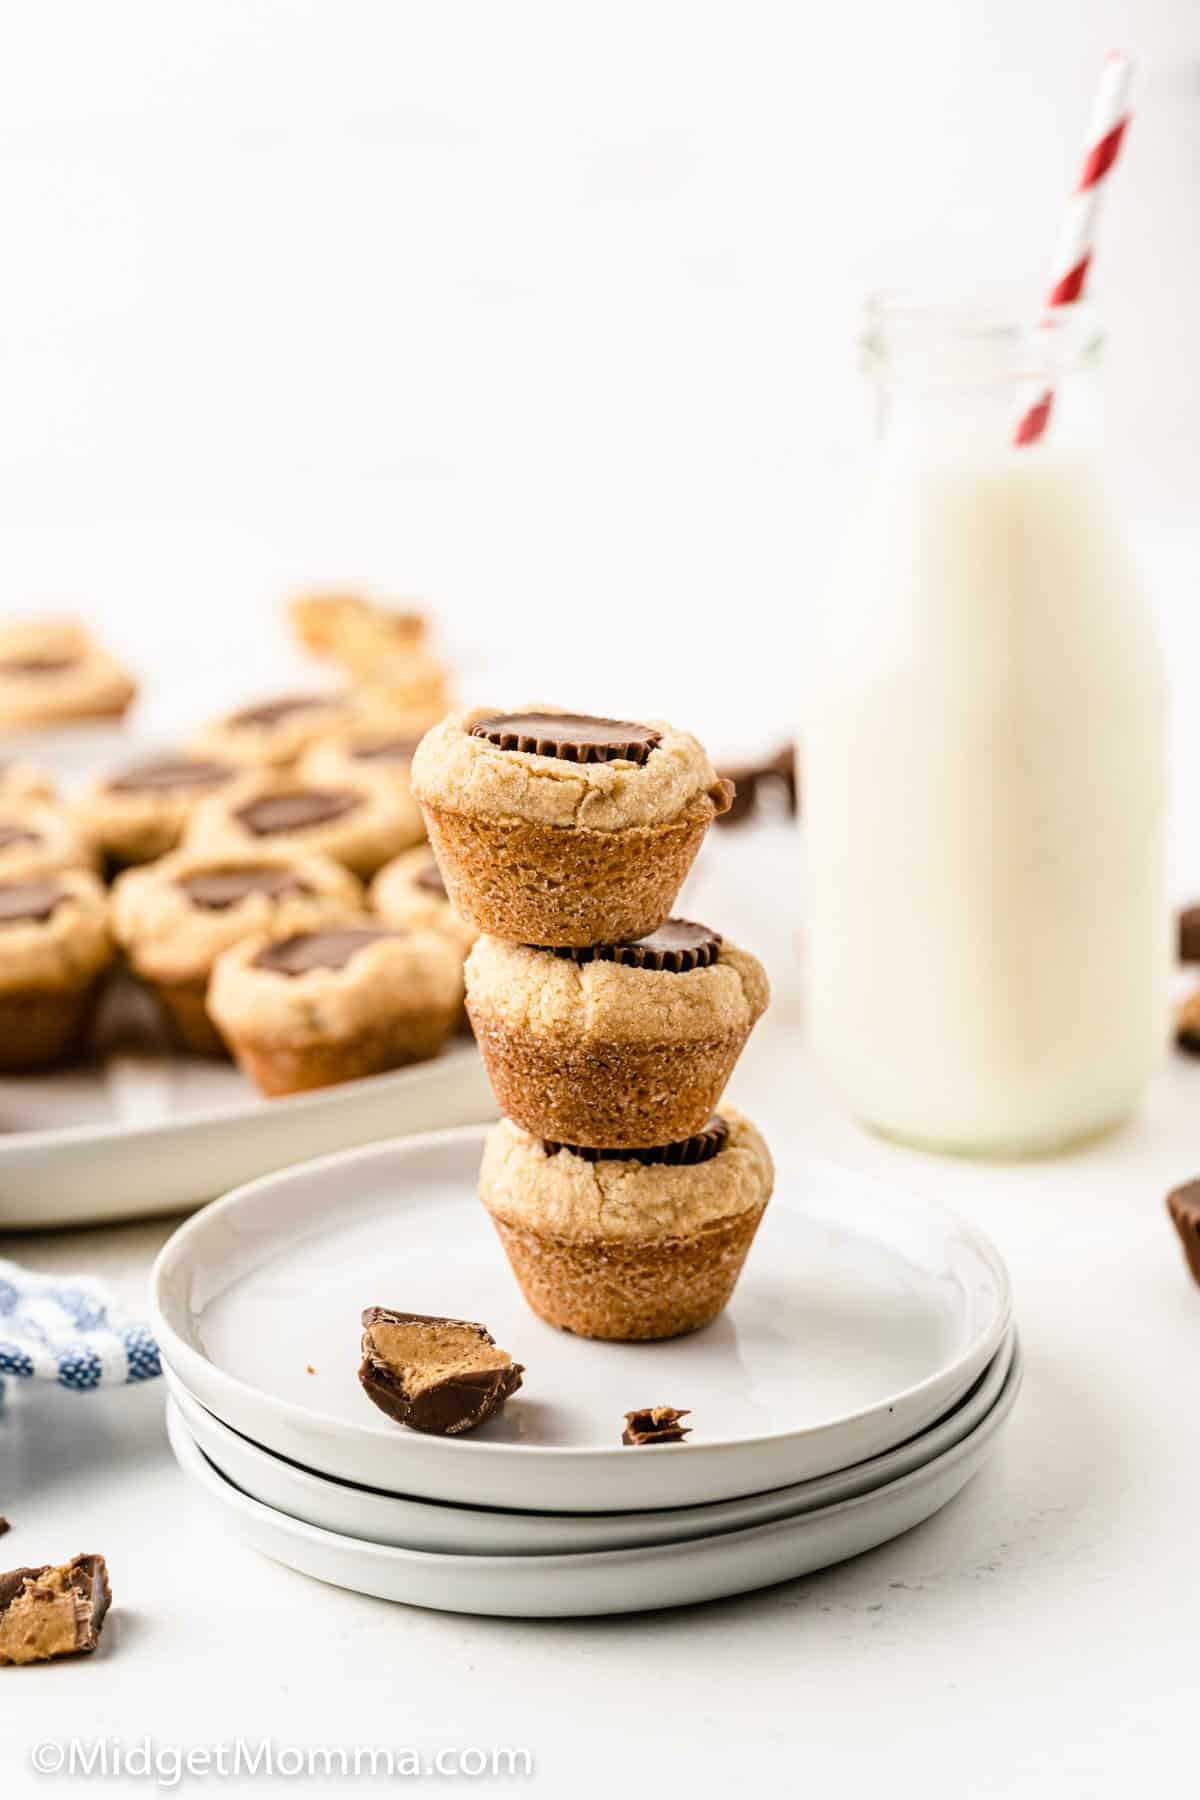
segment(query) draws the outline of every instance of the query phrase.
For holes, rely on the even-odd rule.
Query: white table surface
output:
[[[761,1789],[767,1781],[846,1794],[898,1786],[931,1795],[1152,1793],[1190,1753],[1195,1705],[1195,1516],[1200,1474],[1200,1305],[1162,1207],[1165,1190],[1200,1166],[1200,1066],[1176,1058],[1158,1076],[1136,1121],[1106,1141],[1048,1163],[993,1165],[937,1160],[876,1141],[847,1118],[810,1063],[785,913],[793,842],[782,830],[759,828],[712,842],[697,880],[693,912],[737,914],[771,966],[777,1000],[738,1069],[732,1093],[782,1151],[824,1154],[951,1204],[990,1232],[1011,1262],[1027,1364],[1025,1391],[998,1457],[944,1514],[895,1543],[844,1566],[778,1588],[681,1612],[577,1622],[508,1622],[409,1610],[309,1582],[242,1547],[176,1470],[164,1439],[161,1384],[99,1396],[23,1390],[0,1416],[0,1508],[14,1521],[0,1560],[8,1567],[99,1549],[108,1557],[117,1601],[97,1656],[73,1663],[4,1673],[0,1720],[0,1792],[52,1791],[27,1771],[31,1745],[72,1731],[188,1748],[270,1736],[277,1745],[520,1746],[532,1753],[535,1780],[479,1782],[577,1796]],[[172,1226],[165,1222],[0,1240],[0,1252],[46,1270],[89,1269],[139,1305],[150,1260]]]

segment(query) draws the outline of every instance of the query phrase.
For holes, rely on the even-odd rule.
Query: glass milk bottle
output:
[[[803,732],[804,810],[807,836],[809,1012],[817,1049],[854,1111],[878,1131],[930,1147],[979,1154],[1037,1153],[1087,1137],[1121,1120],[1135,1104],[1164,1043],[1169,927],[1164,891],[1164,686],[1152,625],[1101,476],[1097,403],[1099,337],[1084,307],[1067,308],[1044,330],[1019,328],[978,309],[925,307],[884,301],[871,306],[864,351],[878,387],[881,437],[875,481],[850,536],[822,610]],[[1042,389],[1030,385],[1035,368],[1054,399],[1048,429],[1036,444],[1014,446],[1015,424]]]

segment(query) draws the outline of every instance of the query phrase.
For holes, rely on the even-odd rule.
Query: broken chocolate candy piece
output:
[[[376,1306],[363,1311],[362,1365],[358,1377],[369,1398],[389,1416],[417,1431],[440,1435],[456,1435],[474,1429],[499,1409],[522,1385],[523,1367],[496,1346],[486,1327],[470,1321],[407,1313]]]
[[[18,1568],[0,1576],[0,1665],[26,1664],[95,1650],[112,1599],[104,1557],[87,1553],[62,1566],[45,1565],[39,1568]]]
[[[298,976],[317,969],[341,970],[358,951],[377,941],[406,935],[403,928],[363,926],[298,933],[267,946],[254,957],[251,966],[272,971],[287,976]]]
[[[5,883],[0,886],[0,925],[31,922],[42,923],[50,919],[59,905],[68,898],[66,891],[54,882],[31,882],[27,883]]]
[[[133,766],[110,778],[107,785],[109,791],[119,793],[143,793],[170,792],[215,786],[231,780],[236,772],[232,765],[211,759],[193,758],[184,756],[146,761]]]
[[[683,1442],[692,1428],[682,1425],[678,1422],[690,1414],[690,1409],[679,1409],[669,1406],[655,1406],[626,1413],[626,1424],[621,1440],[624,1445],[635,1446]]]
[[[1167,1207],[1180,1238],[1189,1269],[1194,1280],[1200,1285],[1200,1178],[1185,1184],[1174,1190],[1167,1196]]]
[[[588,715],[531,712],[520,714],[498,714],[479,720],[472,726],[470,735],[484,739],[501,750],[533,754],[579,763],[621,761],[643,764],[662,739],[658,730],[636,723]]]
[[[1200,905],[1193,905],[1182,910],[1179,915],[1178,926],[1178,958],[1185,963],[1200,963]]]
[[[276,700],[255,704],[242,709],[230,716],[228,723],[236,728],[246,726],[267,728],[296,713],[338,705],[336,696],[326,694],[286,695]]]
[[[798,809],[797,758],[794,742],[784,745],[773,755],[762,762],[726,767],[721,773],[733,784],[734,792],[731,805],[719,815],[726,826],[743,823],[755,814],[764,795],[774,791],[780,795],[789,815],[795,815]]]
[[[681,919],[670,919],[653,933],[632,942],[584,947],[555,947],[552,954],[581,964],[595,960],[616,962],[625,966],[683,974],[710,965],[718,960],[722,938],[705,926]]]
[[[1176,1016],[1175,1039],[1177,1047],[1189,1054],[1200,1055],[1200,988],[1187,998],[1178,1009]]]
[[[305,789],[259,796],[236,809],[235,816],[254,836],[265,836],[310,828],[336,820],[363,804],[363,796],[350,790]]]
[[[692,1166],[706,1162],[718,1155],[728,1140],[729,1126],[722,1116],[713,1114],[702,1131],[686,1139],[659,1146],[630,1148],[609,1148],[573,1145],[551,1140],[543,1140],[543,1149],[550,1156],[565,1152],[590,1162],[614,1160],[635,1160],[645,1165]]]

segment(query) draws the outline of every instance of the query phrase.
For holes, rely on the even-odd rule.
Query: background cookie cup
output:
[[[710,822],[729,805],[730,785],[719,780],[698,740],[663,723],[617,721],[543,708],[523,714],[499,714],[487,709],[450,715],[424,737],[413,761],[412,780],[453,906],[482,931],[512,942],[581,946],[638,938],[656,929],[668,916]]]
[[[228,760],[237,764],[273,768],[288,768],[320,737],[345,725],[353,716],[353,709],[344,697],[336,693],[288,694],[245,706],[210,723],[197,737],[192,747],[195,754]]]
[[[673,919],[654,933],[632,944],[573,951],[514,946],[486,936],[479,939],[466,963],[467,1007],[501,1111],[532,1135],[587,1146],[631,1147],[669,1143],[700,1131],[718,1104],[731,1072],[770,995],[762,964],[704,926]]]
[[[718,1316],[730,1298],[773,1187],[774,1173],[768,1149],[756,1129],[736,1112],[730,1110],[687,1143],[609,1155],[547,1146],[505,1118],[488,1135],[479,1190],[527,1303],[543,1320],[581,1336],[621,1341],[667,1338],[702,1327]]]
[[[284,936],[261,935],[239,943],[216,960],[208,994],[208,1009],[242,1067],[265,1095],[273,1096],[322,1087],[436,1056],[457,1019],[462,997],[461,965],[453,948],[435,932],[397,930],[363,914],[327,929]]]
[[[0,1069],[34,1068],[62,1061],[82,1050],[102,980],[114,956],[109,932],[107,895],[97,878],[87,871],[66,871],[18,880],[0,880]]]
[[[97,781],[76,803],[77,816],[110,865],[122,868],[152,861],[176,848],[192,816],[203,802],[236,780],[240,772],[232,763],[180,754],[140,762]]]
[[[127,673],[77,622],[66,618],[24,621],[0,628],[0,731],[123,716],[136,694],[136,685]]]
[[[388,863],[375,877],[370,887],[370,904],[389,923],[401,926],[426,928],[438,931],[451,939],[464,959],[479,936],[477,930],[457,913],[450,903],[442,877],[432,850],[424,843]]]
[[[96,847],[68,810],[58,803],[33,799],[0,797],[0,880],[21,879],[70,868],[96,869],[100,860]]]
[[[410,776],[411,764],[421,733],[397,732],[388,728],[360,723],[312,747],[298,764],[300,776],[317,786],[374,785],[381,787],[405,806],[410,814],[415,842],[424,837],[424,827],[419,807],[411,795]]]
[[[185,1046],[202,1055],[226,1055],[224,1040],[207,1012],[206,993],[213,964],[221,953],[248,936],[309,930],[358,912],[362,905],[362,886],[350,872],[331,859],[314,854],[302,855],[277,847],[264,847],[238,861],[192,848],[179,851],[144,869],[131,870],[117,880],[112,895],[113,931],[133,970],[152,989]]]
[[[300,775],[275,772],[250,775],[196,810],[184,843],[239,859],[271,845],[301,853],[313,851],[331,856],[362,877],[372,876],[383,864],[421,839],[423,828],[418,809],[407,795],[364,782],[317,786]]]

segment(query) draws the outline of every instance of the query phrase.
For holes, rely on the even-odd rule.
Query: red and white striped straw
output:
[[[1081,173],[1064,219],[1045,304],[1046,312],[1077,302],[1083,295],[1094,253],[1096,227],[1108,176],[1118,157],[1130,120],[1130,98],[1136,67],[1135,60],[1128,52],[1115,50],[1108,54],[1093,104]],[[1021,446],[1039,442],[1047,429],[1054,400],[1053,388],[1045,387],[1022,415],[1014,432],[1014,444]]]

